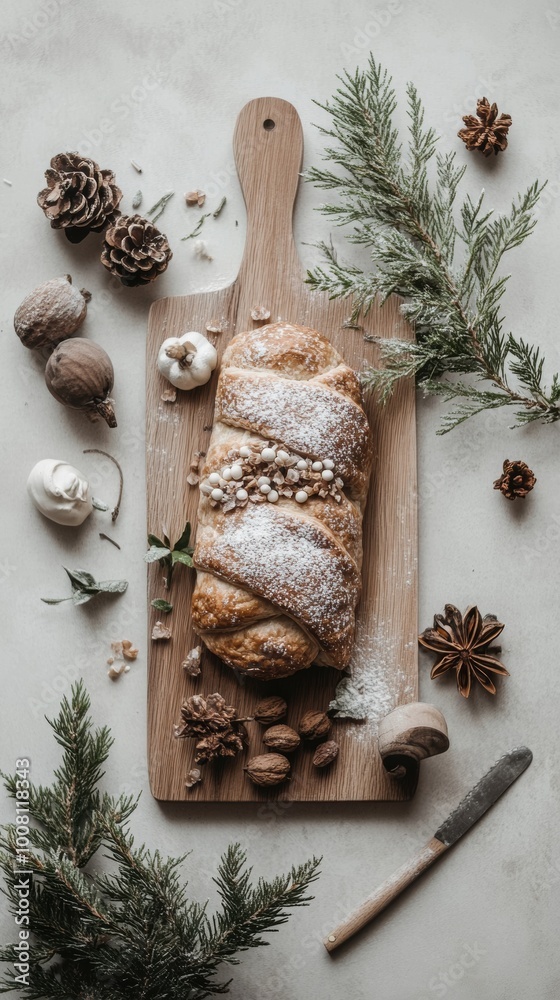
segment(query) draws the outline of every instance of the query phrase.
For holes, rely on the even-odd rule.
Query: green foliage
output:
[[[170,588],[173,570],[177,563],[181,563],[189,567],[193,567],[192,555],[195,550],[190,546],[191,524],[187,522],[180,538],[172,545],[168,536],[165,532],[162,539],[152,534],[148,534],[148,542],[149,548],[143,559],[148,563],[157,562],[166,570],[165,579],[165,587]]]
[[[402,314],[416,326],[416,343],[380,340],[383,367],[365,369],[362,382],[386,402],[399,378],[413,375],[423,391],[457,403],[444,419],[441,434],[483,409],[515,405],[518,423],[556,421],[560,416],[560,388],[557,374],[548,388],[544,383],[543,361],[538,349],[506,332],[500,307],[508,276],[498,273],[504,254],[523,243],[536,225],[534,210],[543,187],[536,182],[514,201],[508,214],[498,216],[484,206],[483,192],[474,202],[468,194],[459,209],[456,205],[458,188],[466,169],[455,162],[455,153],[437,154],[437,134],[424,124],[424,111],[414,85],[408,84],[409,147],[404,151],[393,118],[398,103],[388,74],[371,56],[366,72],[344,73],[332,102],[318,105],[330,115],[332,127],[319,129],[329,142],[324,157],[335,169],[310,169],[306,177],[320,188],[337,192],[337,203],[323,205],[320,210],[340,226],[352,227],[345,233],[350,242],[367,247],[373,268],[367,271],[338,259],[332,244],[319,243],[326,262],[308,273],[308,283],[333,298],[354,295],[352,324],[369,311],[376,297],[383,303],[392,293],[403,297]],[[427,167],[435,156],[435,178],[431,182]],[[456,380],[456,375],[470,376],[466,381]],[[491,382],[491,389],[479,383]]]
[[[97,788],[113,741],[107,728],[93,730],[89,712],[90,702],[81,682],[72,688],[71,700],[63,699],[59,717],[49,722],[62,749],[62,762],[50,787],[33,786],[19,769],[14,777],[3,776],[8,793],[22,809],[22,789],[27,789],[31,826],[24,858],[14,825],[6,826],[0,839],[0,861],[10,913],[19,913],[18,869],[33,872],[29,900],[30,959],[27,979],[15,983],[14,963],[21,961],[14,943],[0,949],[0,960],[8,965],[0,984],[0,993],[18,989],[25,1000],[196,1000],[228,992],[228,983],[215,981],[221,963],[238,964],[238,952],[269,943],[261,936],[287,921],[290,909],[309,903],[308,888],[318,876],[317,858],[292,869],[289,874],[251,884],[251,870],[239,845],[231,846],[219,863],[215,880],[222,904],[216,913],[208,916],[206,906],[189,900],[180,873],[185,858],[163,858],[159,851],[136,846],[126,822],[137,805],[131,797],[113,798]],[[93,858],[102,849],[110,861],[109,871],[94,870]]]
[[[128,582],[124,580],[118,580],[96,581],[92,574],[80,569],[71,571],[64,567],[71,583],[72,593],[70,597],[53,599],[47,598],[40,598],[44,603],[55,605],[70,600],[76,605],[83,604],[102,593],[124,593],[128,586]]]

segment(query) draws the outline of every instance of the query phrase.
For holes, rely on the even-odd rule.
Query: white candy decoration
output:
[[[224,495],[223,490],[219,488],[216,488],[212,490],[211,494],[211,498],[216,501],[221,501]]]
[[[312,467],[311,467],[313,471],[318,472],[322,470],[323,468],[323,463],[320,461],[316,461],[312,463]]]
[[[263,483],[259,488],[261,493],[266,495],[267,494],[271,492],[271,488],[269,484]]]
[[[222,476],[224,480],[229,481],[233,478],[232,473],[232,469],[231,471],[230,467],[225,467],[222,471]]]
[[[269,485],[270,483],[270,478],[266,476],[260,476],[258,480],[258,485],[260,486],[265,485]]]
[[[296,492],[295,496],[295,500],[299,503],[305,503],[308,499],[308,495],[306,491],[302,490]]]
[[[264,461],[271,462],[275,460],[276,454],[273,448],[265,447],[261,452],[261,457]]]
[[[246,446],[242,446],[239,450],[240,456],[243,458],[249,458],[251,454],[251,452],[250,448]]]
[[[243,478],[243,468],[239,465],[233,465],[230,470],[231,474],[231,478],[236,481],[237,481]]]
[[[289,460],[289,454],[282,450],[278,450],[275,460],[276,464],[281,464]]]
[[[30,472],[27,482],[28,493],[38,510],[45,516],[56,523],[69,526],[81,525],[93,510],[87,479],[78,469],[61,460],[44,459],[38,462]]]
[[[274,503],[278,501],[279,497],[279,493],[275,490],[271,490],[267,495],[267,500],[270,502]]]
[[[241,501],[247,500],[248,496],[248,492],[244,489],[242,488],[236,491],[236,498]]]
[[[305,470],[307,467],[307,461],[304,459],[300,459],[297,463],[296,468],[301,471]]]
[[[334,469],[334,463],[333,461],[329,459],[325,459],[324,461],[323,459],[323,465],[324,469],[330,470]]]
[[[209,475],[208,480],[209,484],[213,486],[218,486],[220,483],[220,478],[221,478],[218,473],[213,472]]]
[[[334,477],[334,472],[329,469],[324,469],[321,474],[323,480],[328,482],[332,481]]]
[[[157,366],[162,375],[173,385],[182,390],[190,390],[209,381],[211,375],[217,364],[217,353],[215,348],[203,334],[191,331],[178,338],[168,338],[162,344],[158,353]]]

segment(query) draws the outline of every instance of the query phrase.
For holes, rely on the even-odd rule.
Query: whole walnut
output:
[[[259,786],[273,786],[281,783],[288,779],[290,770],[290,763],[288,759],[281,754],[275,753],[267,753],[252,758],[244,769],[253,783]]]
[[[269,696],[259,701],[254,712],[254,719],[258,722],[265,725],[270,725],[277,722],[286,716],[287,710],[287,704],[285,700],[278,696]]]
[[[286,753],[295,751],[299,746],[301,741],[300,737],[296,731],[287,725],[275,725],[266,730],[263,736],[263,741],[270,750],[280,751]]]
[[[339,746],[333,739],[320,744],[316,749],[313,756],[312,762],[315,767],[323,768],[331,764],[336,758],[339,752]]]
[[[327,715],[323,712],[317,711],[308,711],[300,720],[298,728],[298,732],[303,739],[314,741],[321,740],[327,736],[331,727],[331,721]]]

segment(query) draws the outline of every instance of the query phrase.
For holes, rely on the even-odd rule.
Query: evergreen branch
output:
[[[504,255],[524,242],[536,226],[535,209],[543,186],[536,181],[513,201],[509,214],[497,215],[484,209],[483,194],[475,201],[467,194],[456,216],[455,201],[467,166],[457,166],[454,153],[437,154],[437,133],[424,125],[424,111],[414,85],[408,84],[409,142],[404,153],[393,119],[397,104],[389,76],[371,56],[366,70],[343,74],[333,100],[319,106],[330,115],[331,128],[319,128],[322,134],[337,144],[325,147],[325,160],[339,170],[311,168],[306,177],[320,188],[337,192],[338,200],[319,209],[339,226],[348,227],[347,241],[368,248],[371,271],[339,259],[331,245],[319,243],[325,263],[308,272],[307,283],[333,298],[353,296],[352,324],[368,313],[376,299],[382,304],[393,293],[403,298],[402,314],[416,326],[417,346],[396,346],[396,341],[380,341],[382,368],[365,370],[362,380],[386,402],[399,378],[414,376],[423,391],[461,402],[443,423],[444,432],[483,409],[506,405],[518,407],[518,422],[559,420],[558,375],[554,375],[549,389],[544,382],[544,360],[537,349],[503,331],[504,318],[499,309],[509,276],[499,273]],[[490,382],[493,389],[475,389],[449,380],[441,391],[435,388],[440,377],[451,374],[473,374],[477,380]],[[428,163],[435,156],[435,181],[429,182]]]
[[[15,943],[0,948],[0,961],[7,965],[0,986],[2,994],[18,989],[24,1000],[198,1000],[228,992],[228,983],[215,980],[221,963],[237,964],[237,952],[265,944],[263,934],[275,930],[288,919],[290,909],[309,903],[308,887],[318,877],[316,858],[270,881],[261,880],[253,887],[245,854],[238,845],[231,846],[219,865],[216,880],[223,906],[209,919],[205,906],[189,899],[181,873],[184,857],[166,858],[135,843],[126,821],[137,805],[133,798],[102,795],[98,787],[113,739],[106,727],[94,730],[89,715],[90,701],[81,682],[72,689],[71,700],[63,699],[58,717],[49,723],[62,750],[62,760],[49,787],[18,784],[17,776],[4,778],[8,794],[22,802],[21,787],[27,791],[31,823],[23,861],[15,824],[8,825],[0,836],[0,864],[9,911],[16,917],[21,907],[19,873],[22,863],[31,875],[28,886],[29,972],[17,981],[14,966],[22,961]],[[94,870],[93,858],[103,848],[111,864],[109,871]]]

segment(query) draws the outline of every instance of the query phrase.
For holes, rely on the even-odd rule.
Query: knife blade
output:
[[[440,826],[434,835],[420,851],[392,875],[349,916],[342,921],[323,941],[327,951],[332,952],[375,917],[413,881],[466,833],[488,810],[526,769],[534,757],[527,747],[521,746],[513,749],[501,757],[467,794],[456,808]]]

